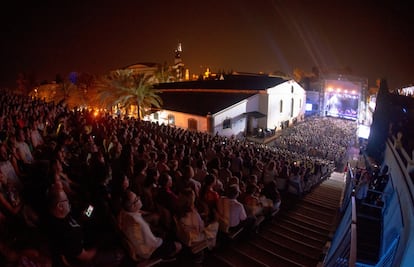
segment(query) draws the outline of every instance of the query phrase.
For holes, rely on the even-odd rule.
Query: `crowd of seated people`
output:
[[[300,123],[287,129],[275,142],[277,147],[286,149],[310,156],[334,162],[337,168],[343,161],[346,156],[347,149],[355,140],[355,136],[357,129],[357,123],[352,121],[339,119],[328,117],[311,117],[304,123]]]
[[[52,262],[64,259],[73,264],[84,266],[110,266],[122,265],[127,257],[120,239],[127,238],[134,247],[136,254],[143,260],[155,257],[170,258],[181,252],[183,240],[177,234],[177,221],[181,226],[181,230],[186,231],[190,243],[206,239],[210,249],[214,249],[218,232],[242,228],[253,232],[257,230],[258,217],[273,215],[283,203],[281,195],[296,183],[298,195],[307,192],[325,175],[333,170],[333,162],[339,158],[348,144],[347,131],[324,133],[307,127],[291,133],[294,143],[285,137],[275,147],[267,147],[242,140],[186,130],[130,118],[114,117],[108,114],[94,115],[87,110],[70,110],[63,104],[50,103],[27,97],[3,93],[0,98],[0,231],[8,233],[0,239],[0,266],[21,266],[23,261],[28,261],[34,266],[51,266]],[[306,142],[310,136],[317,137],[326,141],[311,140],[311,146]],[[323,122],[319,126],[319,130],[329,126]],[[328,142],[338,145],[333,149]]]

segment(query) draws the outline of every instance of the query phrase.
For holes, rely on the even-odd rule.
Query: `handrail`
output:
[[[352,267],[356,266],[357,258],[357,224],[356,203],[355,198],[352,194],[352,190],[347,190],[345,191],[349,191],[344,194],[343,209],[343,214],[342,219],[338,227],[334,237],[325,258],[324,263],[325,266],[348,266]],[[347,175],[347,188],[352,189],[352,182],[350,178],[352,177],[352,173]],[[348,172],[352,169],[348,168]]]
[[[354,174],[350,163],[348,162],[347,164],[347,168],[349,175],[352,181],[354,178]]]
[[[354,171],[349,165],[346,180],[346,187],[343,194],[342,212],[343,216],[324,260],[324,266],[352,266],[350,267],[360,266],[357,257],[358,246],[357,237],[357,226],[356,200],[353,194],[353,187]],[[413,160],[403,147],[399,146],[395,146],[396,139],[392,137],[387,140],[388,146],[396,162],[392,167],[397,169],[404,175],[405,179],[400,179],[398,183],[407,185],[404,188],[408,190],[408,194],[404,195],[409,203],[410,199],[414,203],[414,188],[414,178],[408,179],[406,178],[409,171],[414,169],[412,164],[414,164]],[[380,261],[374,266],[392,266],[394,260],[400,240],[399,235],[396,238],[394,235],[392,240],[388,237],[387,241],[381,240],[381,244],[386,246],[385,251],[380,252]],[[384,207],[388,207],[390,203],[384,203]],[[390,194],[387,192],[381,192],[384,194]],[[404,238],[402,242],[408,242]]]
[[[354,267],[356,265],[357,257],[357,222],[356,205],[355,198],[353,195],[351,198],[352,217],[351,230],[351,242],[350,246],[349,265],[350,267]]]
[[[351,198],[352,193],[353,189],[354,175],[352,168],[350,164],[351,163],[347,163],[347,170],[348,170],[345,175],[346,175],[345,189],[344,190],[342,200],[341,212],[343,212],[346,208],[348,205]]]
[[[349,266],[350,247],[351,239],[351,227],[352,223],[351,205],[351,201],[348,201],[348,205],[345,210],[345,212],[339,225],[337,229],[330,245],[324,261],[324,266]]]
[[[351,205],[352,210],[351,217],[352,219],[351,224],[356,224],[357,222],[356,204],[355,200],[355,196],[352,196],[351,199],[352,207]]]

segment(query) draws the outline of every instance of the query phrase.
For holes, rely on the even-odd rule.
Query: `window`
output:
[[[290,116],[293,117],[294,111],[294,98],[292,98],[291,101],[291,107]]]
[[[168,125],[175,125],[175,119],[174,115],[170,114],[168,116]]]
[[[231,119],[225,119],[223,122],[223,129],[231,128]]]
[[[153,113],[154,120],[159,120],[159,116],[158,112],[154,112],[156,113]]]
[[[197,130],[197,121],[195,119],[191,118],[189,118],[188,121],[188,130],[198,131]]]
[[[283,100],[280,100],[280,113],[284,112],[283,111]]]
[[[294,93],[294,86],[292,84],[291,89],[291,93]]]

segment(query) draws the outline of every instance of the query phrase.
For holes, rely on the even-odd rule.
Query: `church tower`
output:
[[[174,64],[173,68],[175,71],[175,77],[177,81],[182,81],[184,78],[184,64],[181,57],[182,50],[182,46],[180,42],[179,42],[174,52],[175,54],[174,60]]]

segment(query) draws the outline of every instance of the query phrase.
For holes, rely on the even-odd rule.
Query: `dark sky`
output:
[[[57,74],[67,75],[71,71],[86,72],[97,75],[106,73],[110,70],[141,62],[173,63],[174,51],[178,42],[182,43],[183,50],[182,57],[191,73],[199,73],[207,67],[214,71],[223,70],[227,71],[264,72],[282,71],[291,74],[296,67],[310,72],[313,66],[324,68],[350,68],[354,75],[368,77],[370,85],[375,84],[375,78],[386,78],[390,87],[400,87],[414,83],[414,19],[410,16],[414,5],[403,1],[375,1],[367,0],[355,1],[238,0],[213,0],[209,1],[189,0],[113,1],[75,0],[63,1],[33,1],[29,4],[19,2],[8,8],[3,6],[0,12],[1,34],[1,60],[0,85],[14,85],[18,72],[34,73],[38,80],[53,80]]]

